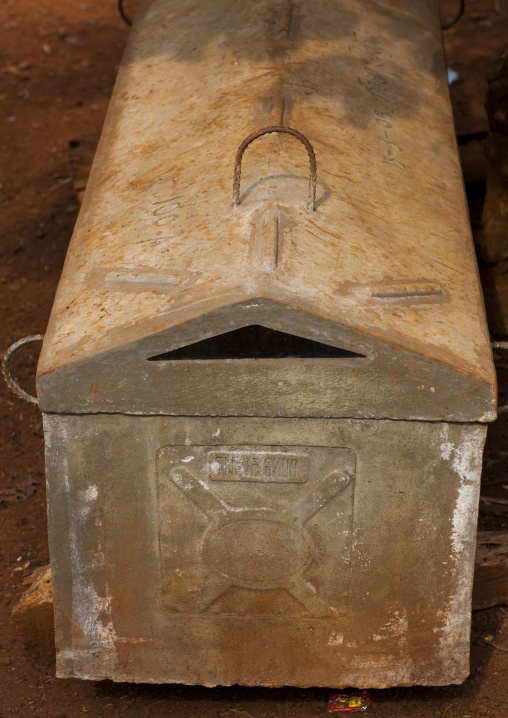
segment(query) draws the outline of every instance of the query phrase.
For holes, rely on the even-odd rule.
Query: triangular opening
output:
[[[251,325],[212,337],[174,350],[151,357],[148,361],[196,360],[253,359],[292,358],[338,358],[342,359],[359,358],[365,358],[365,355],[332,346],[258,325]]]

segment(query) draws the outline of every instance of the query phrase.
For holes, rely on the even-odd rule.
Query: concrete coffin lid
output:
[[[435,3],[342,2],[282,3],[250,3],[153,0],[142,3],[120,71],[89,185],[71,244],[39,363],[38,394],[44,412],[111,412],[196,415],[321,416],[472,421],[488,421],[495,417],[495,378],[456,144]],[[366,358],[286,358],[146,361],[153,356],[252,324],[359,353]],[[258,138],[245,150],[239,205],[232,204],[233,167],[238,146],[249,134],[267,126],[293,127],[309,139],[317,159],[317,201],[315,211],[308,208],[309,157],[302,143],[290,135],[272,134]]]

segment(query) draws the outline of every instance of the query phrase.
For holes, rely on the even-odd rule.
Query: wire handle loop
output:
[[[316,211],[317,167],[315,153],[309,141],[303,134],[296,130],[285,126],[267,126],[253,133],[243,140],[236,153],[234,169],[233,196],[233,206],[237,206],[240,202],[241,163],[245,149],[252,141],[263,135],[271,133],[285,133],[293,136],[300,140],[305,147],[309,156],[310,166],[310,173],[308,199],[307,205],[309,210]]]
[[[506,341],[501,341],[499,342],[492,342],[491,345],[493,349],[508,349],[508,342]],[[498,414],[507,413],[508,411],[508,405],[505,405],[497,408],[497,412]]]
[[[132,26],[132,21],[126,14],[123,7],[123,0],[118,0],[118,10],[121,17],[129,26]]]
[[[460,0],[460,4],[459,9],[455,16],[446,23],[441,26],[441,30],[448,30],[454,27],[461,18],[464,13],[465,9],[466,0]]]
[[[22,347],[30,343],[43,341],[44,337],[43,335],[31,335],[19,340],[10,346],[3,357],[1,366],[4,379],[11,390],[19,397],[29,403],[37,405],[39,404],[38,399],[24,391],[11,376],[10,369],[10,361],[13,355]]]

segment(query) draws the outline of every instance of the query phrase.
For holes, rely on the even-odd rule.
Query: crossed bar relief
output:
[[[233,507],[223,501],[186,467],[180,465],[171,468],[170,478],[180,490],[209,520],[201,545],[202,558],[209,571],[208,581],[193,592],[193,603],[197,612],[202,613],[230,587],[238,587],[256,590],[284,589],[314,617],[337,616],[339,612],[320,597],[315,586],[303,576],[318,555],[317,547],[306,527],[307,522],[350,484],[351,476],[343,471],[332,471],[297,503],[284,509]]]

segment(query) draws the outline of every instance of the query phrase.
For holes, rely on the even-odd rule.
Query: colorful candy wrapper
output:
[[[366,710],[371,701],[370,694],[368,691],[361,691],[361,692],[349,694],[341,693],[331,693],[328,702],[328,712],[349,712]]]

